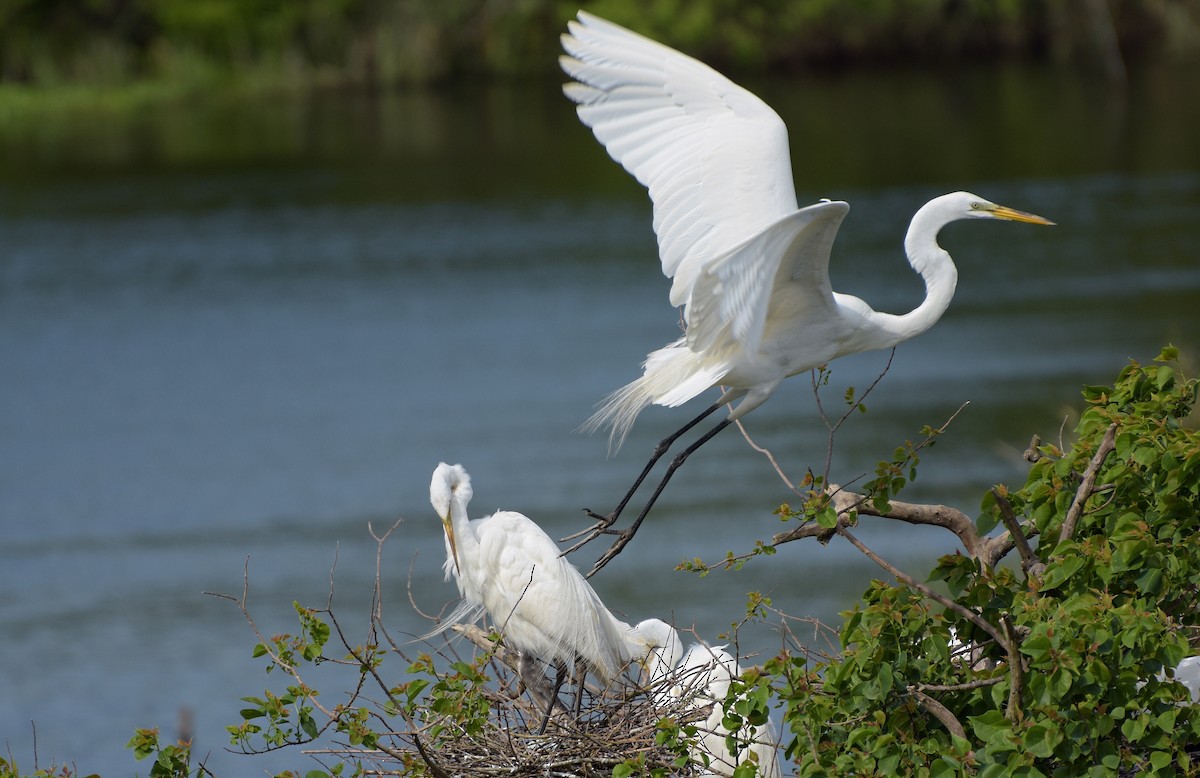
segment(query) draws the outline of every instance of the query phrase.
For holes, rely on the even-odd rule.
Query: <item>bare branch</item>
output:
[[[787,487],[791,491],[799,495],[801,494],[795,485],[788,477],[785,473],[772,452],[765,447],[761,446],[754,441],[746,429],[740,417],[734,422],[743,437],[752,449],[764,455],[768,460],[781,480]]]
[[[1113,422],[1106,431],[1100,445],[1087,468],[1062,526],[1059,537],[1059,543],[1071,537],[1078,521],[1082,516],[1086,502],[1093,492],[1100,468],[1107,457],[1115,448],[1115,435],[1117,428],[1117,423]]]
[[[481,649],[515,673],[521,673],[521,661],[519,653],[491,639],[488,632],[474,624],[453,624],[450,629],[465,637]]]
[[[996,677],[983,678],[972,681],[959,684],[918,684],[908,688],[926,691],[967,691],[983,687],[997,684],[1004,680],[1003,676],[994,676]]]
[[[1034,554],[1024,530],[1017,518],[1009,501],[997,488],[993,488],[991,492],[997,504],[1001,519],[1008,531],[1008,536],[1015,546],[1022,561],[1022,567],[1027,576],[1036,580],[1040,579],[1045,569],[1045,565]]]
[[[936,699],[925,693],[915,686],[908,686],[908,692],[915,697],[920,704],[932,715],[954,736],[963,740],[967,739],[964,727],[962,725],[949,709]]]
[[[979,536],[972,519],[960,511],[949,506],[917,504],[894,500],[890,501],[888,510],[883,511],[877,510],[867,496],[844,489],[836,484],[828,484],[826,491],[839,516],[839,526],[844,526],[847,522],[845,518],[849,512],[901,521],[915,525],[937,526],[953,532],[959,539],[969,556],[986,563],[989,567],[994,563],[991,559],[991,547],[988,540]],[[829,530],[811,525],[805,525],[774,536],[771,541],[776,545],[801,538],[821,535]]]
[[[844,424],[863,401],[868,397],[889,371],[895,355],[895,346],[888,353],[887,361],[884,367],[874,380],[868,387],[836,422],[831,424],[826,414],[820,398],[820,388],[817,378],[818,374],[817,370],[811,371],[813,391],[821,417],[827,427],[828,433],[826,456],[826,460],[823,472],[824,480],[828,482],[832,464],[835,436],[840,427]]]

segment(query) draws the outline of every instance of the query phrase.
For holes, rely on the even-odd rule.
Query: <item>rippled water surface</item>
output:
[[[442,539],[426,494],[437,461],[463,462],[475,478],[475,516],[500,508],[523,510],[557,537],[583,527],[582,507],[611,508],[657,439],[700,408],[646,411],[619,455],[606,459],[606,441],[572,433],[603,395],[634,377],[644,354],[676,336],[644,195],[578,124],[554,82],[501,88],[240,101],[215,99],[128,114],[103,112],[0,125],[0,635],[0,736],[23,765],[32,765],[34,722],[39,755],[110,776],[149,772],[121,748],[139,725],[174,732],[182,710],[191,712],[197,749],[222,776],[306,764],[298,755],[255,761],[226,753],[224,725],[236,722],[240,698],[274,682],[249,655],[255,638],[233,604],[202,593],[241,594],[247,568],[251,610],[264,633],[295,629],[291,602],[324,605],[334,564],[335,609],[361,640],[377,550],[368,530],[405,519],[382,549],[386,621],[396,634],[424,631],[404,592],[431,611],[452,600],[454,585],[441,582]],[[897,351],[889,373],[835,441],[833,478],[857,478],[926,424],[939,424],[969,400],[946,437],[925,456],[908,499],[946,502],[972,513],[990,484],[1022,480],[1021,452],[1034,432],[1053,440],[1078,408],[1079,385],[1109,381],[1130,357],[1146,362],[1172,341],[1195,363],[1200,306],[1200,84],[1193,73],[1137,71],[1127,94],[1109,94],[1086,74],[1031,71],[847,76],[754,85],[789,122],[801,201],[833,196],[852,203],[832,260],[834,286],[894,312],[916,305],[922,288],[899,252],[908,216],[929,197],[960,188],[1058,221],[1053,229],[994,223],[955,224],[942,234],[960,269],[959,292],[943,321]],[[879,571],[845,544],[792,544],[740,572],[699,578],[672,570],[684,557],[716,558],[781,529],[772,510],[790,496],[765,459],[728,430],[679,472],[634,543],[594,581],[608,604],[631,618],[668,617],[712,640],[741,614],[746,590],[770,591],[781,610],[834,622]],[[749,417],[748,429],[794,475],[825,467],[827,434],[804,375]],[[904,527],[867,526],[862,537],[917,574],[952,546],[950,536]],[[834,410],[846,386],[866,387],[887,362],[886,353],[837,361],[823,401]],[[767,626],[743,634],[742,651],[771,651],[780,641]]]

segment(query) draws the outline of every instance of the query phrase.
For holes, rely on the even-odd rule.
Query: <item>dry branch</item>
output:
[[[830,484],[825,490],[838,514],[838,528],[850,526],[849,514],[865,515],[901,521],[911,524],[941,527],[955,534],[959,539],[968,555],[990,569],[1011,547],[1007,539],[981,537],[976,530],[974,522],[969,516],[949,506],[918,504],[892,500],[885,511],[877,510],[867,496],[844,489],[836,484]],[[776,534],[771,540],[776,545],[808,537],[819,537],[829,535],[831,530],[811,524],[806,524],[792,530]]]
[[[1001,519],[1007,530],[1007,537],[1016,548],[1022,561],[1022,567],[1027,576],[1036,580],[1040,579],[1045,569],[1045,564],[1038,559],[1030,546],[1024,529],[1017,518],[1009,501],[997,488],[993,488],[991,492],[996,502]]]
[[[914,686],[910,686],[908,690],[928,712],[932,715],[953,735],[966,741],[966,733],[964,727],[947,707],[937,700]]]
[[[1094,491],[1100,468],[1107,457],[1115,448],[1115,437],[1117,425],[1114,421],[1107,429],[1101,443],[1086,470],[1062,526],[1059,537],[1059,543],[1071,537],[1078,521],[1081,517],[1087,500]]]

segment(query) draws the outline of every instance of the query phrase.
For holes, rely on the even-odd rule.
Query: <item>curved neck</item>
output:
[[[904,244],[906,254],[911,266],[925,282],[925,298],[919,306],[904,315],[877,314],[876,321],[882,331],[883,348],[887,348],[923,333],[939,320],[948,307],[956,289],[958,273],[950,255],[936,243],[936,235],[946,220],[937,218],[927,206],[918,211],[911,222]]]

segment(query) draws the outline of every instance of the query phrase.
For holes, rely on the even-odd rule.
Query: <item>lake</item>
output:
[[[454,585],[441,581],[442,533],[428,502],[428,479],[438,461],[462,462],[474,477],[473,515],[520,509],[558,538],[585,526],[581,508],[611,509],[657,440],[701,408],[648,409],[619,453],[608,458],[606,439],[573,432],[603,396],[635,377],[645,354],[675,338],[678,325],[658,263],[647,197],[580,125],[555,80],[380,94],[336,92],[248,99],[215,95],[133,111],[97,110],[0,123],[0,604],[0,737],[25,770],[51,760],[111,776],[149,773],[122,748],[136,727],[159,726],[168,740],[188,710],[198,753],[218,775],[316,766],[296,752],[254,759],[227,753],[225,725],[238,722],[239,699],[279,682],[249,655],[256,640],[234,605],[204,592],[239,595],[248,569],[250,611],[264,634],[297,629],[291,601],[323,607],[332,581],[341,622],[364,631],[377,553],[367,525],[382,530],[404,519],[382,550],[386,624],[398,636],[428,629],[407,599],[432,612],[454,599]],[[1168,341],[1181,347],[1194,375],[1200,348],[1200,75],[1184,68],[1133,68],[1129,90],[1114,93],[1089,72],[1018,67],[956,72],[853,73],[751,83],[789,123],[800,202],[836,197],[852,204],[830,263],[835,287],[896,313],[914,307],[923,293],[899,246],[910,215],[930,197],[960,188],[1057,221],[1056,228],[994,223],[952,224],[941,237],[961,271],[957,296],[940,324],[897,350],[888,374],[836,438],[831,475],[839,483],[862,477],[897,446],[969,404],[923,461],[905,499],[952,504],[972,514],[992,483],[1020,484],[1029,437],[1069,437],[1083,383],[1108,383],[1128,360],[1150,361]],[[698,577],[673,570],[680,560],[746,550],[783,528],[771,511],[792,497],[764,458],[728,429],[682,468],[632,544],[593,581],[608,605],[631,619],[666,617],[712,641],[743,615],[746,591],[768,591],[781,611],[834,622],[881,571],[844,542],[791,544],[737,572]],[[807,377],[797,376],[747,419],[747,430],[794,475],[825,468],[828,438]],[[918,577],[954,546],[948,534],[865,520],[861,537]],[[888,361],[880,352],[834,362],[824,407],[837,410],[846,386],[867,387]],[[738,642],[743,653],[775,651],[781,640],[769,624],[746,627]],[[595,543],[574,556],[588,567],[602,549]]]

